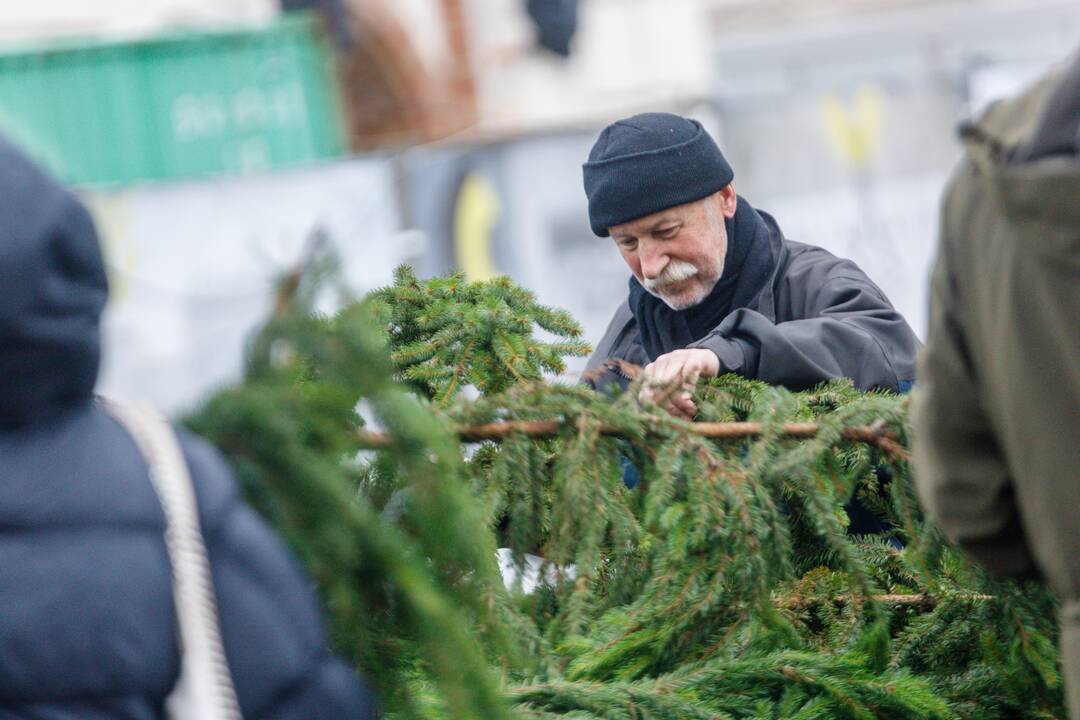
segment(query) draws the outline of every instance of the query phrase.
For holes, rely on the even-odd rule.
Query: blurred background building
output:
[[[387,282],[396,263],[411,262],[424,276],[459,269],[476,279],[503,272],[579,318],[594,342],[625,293],[628,274],[609,242],[590,233],[579,169],[600,127],[622,116],[651,109],[697,116],[714,133],[735,169],[738,191],[774,216],[792,239],[819,244],[860,264],[922,333],[927,279],[941,190],[959,154],[955,125],[994,99],[1012,93],[1080,47],[1080,8],[1074,0],[96,0],[39,0],[0,6],[0,128],[82,193],[101,227],[112,280],[102,391],[179,411],[238,373],[247,334],[272,304],[274,281],[298,262],[313,237],[323,237],[337,250],[348,287],[357,294]]]

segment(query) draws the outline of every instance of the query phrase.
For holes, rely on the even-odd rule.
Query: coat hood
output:
[[[15,427],[44,421],[91,399],[100,363],[99,319],[108,295],[106,274],[96,232],[90,214],[74,195],[54,181],[7,140],[0,136],[0,427]]]
[[[1017,98],[992,105],[980,119],[961,127],[961,137],[976,168],[991,179],[989,185],[1002,211],[1015,220],[1045,222],[1059,227],[1064,223],[1080,223],[1080,205],[1075,200],[1075,189],[1080,176],[1080,111],[1080,61],[1080,56],[1066,72],[1050,74]]]
[[[1063,73],[1041,109],[1031,137],[1015,152],[1014,161],[1023,162],[1054,157],[1074,158],[1080,155],[1080,52]]]

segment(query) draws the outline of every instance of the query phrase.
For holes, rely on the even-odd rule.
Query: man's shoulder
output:
[[[596,349],[597,353],[611,351],[622,342],[627,334],[636,328],[636,323],[628,299],[623,299],[616,308],[608,325]]]
[[[785,265],[777,286],[778,297],[787,298],[789,302],[830,303],[853,292],[863,293],[891,305],[886,294],[854,261],[838,256],[819,246],[785,239],[787,254]]]
[[[616,309],[603,336],[597,344],[594,352],[587,363],[586,371],[592,370],[602,365],[606,360],[614,358],[630,360],[632,356],[636,359],[640,347],[635,319],[629,305],[628,299],[624,299]]]
[[[783,275],[788,278],[819,281],[833,278],[847,277],[851,279],[859,279],[868,278],[858,265],[849,259],[838,256],[822,247],[784,238],[787,254]]]
[[[634,317],[627,298],[620,302],[615,311],[609,324],[608,332],[614,329],[619,329],[634,321]]]

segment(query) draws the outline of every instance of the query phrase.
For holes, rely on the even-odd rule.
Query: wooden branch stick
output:
[[[457,435],[462,442],[500,441],[512,435],[523,435],[531,437],[548,437],[557,435],[562,424],[559,420],[516,420],[489,423],[458,428]],[[898,459],[909,459],[909,453],[883,425],[877,424],[869,426],[855,426],[842,429],[842,436],[845,440],[873,445]],[[694,423],[689,432],[705,437],[717,439],[735,439],[761,436],[765,429],[762,422],[728,422],[724,423]],[[781,426],[780,435],[792,438],[812,438],[818,434],[820,427],[817,423],[786,423]],[[357,434],[361,445],[370,449],[392,446],[393,440],[390,434],[360,430]],[[604,426],[600,431],[602,435],[619,436],[624,432],[618,428]]]
[[[872,596],[873,600],[886,605],[911,607],[928,610],[934,608],[940,600],[933,596],[925,594],[882,594]],[[852,596],[848,594],[844,594],[834,597],[801,597],[789,598],[781,604],[784,608],[794,611],[803,611],[824,603],[831,603],[838,606],[844,605],[851,601]],[[973,602],[994,600],[993,596],[984,594],[971,594],[963,598]]]

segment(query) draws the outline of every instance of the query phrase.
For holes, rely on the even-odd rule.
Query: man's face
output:
[[[691,203],[673,207],[608,229],[624,260],[643,287],[675,310],[682,310],[698,304],[706,298],[722,275],[727,247],[725,219],[733,216],[737,200],[734,187],[730,185],[718,193]]]

